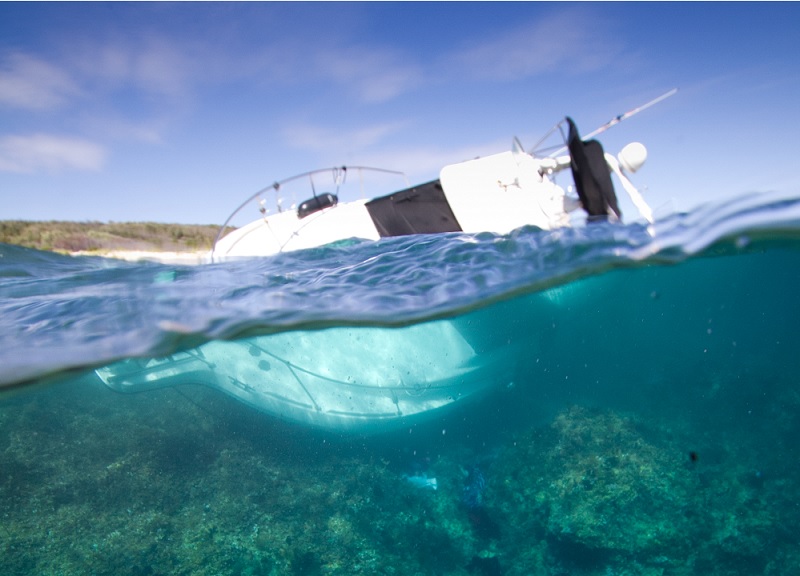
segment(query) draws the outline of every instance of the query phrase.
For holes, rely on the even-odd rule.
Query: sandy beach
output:
[[[74,256],[98,256],[134,262],[141,261],[150,261],[168,264],[193,265],[201,264],[207,262],[209,253],[207,250],[190,252],[134,251],[122,250],[115,250],[106,252],[86,251],[70,252]]]

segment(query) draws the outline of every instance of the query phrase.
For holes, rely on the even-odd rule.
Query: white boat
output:
[[[564,155],[539,156],[525,151],[515,137],[513,150],[445,166],[436,180],[413,186],[406,186],[386,194],[365,196],[365,181],[373,182],[389,176],[402,177],[402,172],[359,166],[325,168],[304,173],[276,182],[251,196],[230,215],[222,227],[209,256],[210,261],[270,255],[282,252],[316,247],[354,238],[370,240],[403,235],[454,232],[490,232],[504,234],[528,224],[546,230],[573,225],[577,213],[584,212],[589,220],[621,219],[621,215],[611,177],[613,172],[645,220],[652,221],[652,212],[628,176],[640,168],[648,156],[645,147],[637,141],[627,145],[616,157],[605,153],[597,140],[582,141],[572,119],[566,118],[550,132],[566,127]],[[574,193],[556,183],[554,176],[569,168],[574,178]],[[259,215],[254,219],[224,235],[232,224],[244,214]],[[355,188],[359,191],[355,198],[344,197]],[[297,193],[297,185],[306,185],[306,193]]]
[[[172,385],[201,384],[214,387],[264,412],[294,422],[336,431],[376,432],[436,415],[446,408],[513,380],[514,354],[521,353],[506,343],[512,340],[502,333],[488,345],[485,333],[471,322],[454,318],[400,328],[340,327],[323,330],[290,332],[227,342],[216,341],[163,358],[126,360],[97,370],[98,376],[113,390],[131,392]],[[524,152],[517,141],[514,150],[443,167],[438,180],[379,196],[341,202],[339,193],[345,184],[361,184],[363,174],[398,176],[394,172],[357,167],[314,171],[276,183],[249,198],[226,222],[223,231],[236,215],[255,204],[260,217],[217,240],[212,251],[212,260],[262,256],[356,238],[377,240],[384,237],[420,233],[460,232],[508,232],[526,224],[548,229],[572,225],[575,210],[584,210],[587,222],[621,218],[611,178],[614,173],[645,219],[652,220],[651,211],[626,175],[637,170],[647,157],[644,145],[629,143],[616,158],[605,153],[597,141],[582,141],[573,121],[567,118],[550,132],[565,128],[565,156],[558,151],[546,157]],[[287,184],[309,182],[314,194],[285,208]],[[572,170],[576,197],[554,182],[555,175],[568,168]],[[276,210],[270,214],[266,207],[267,194],[275,194]],[[331,189],[316,191],[325,174],[330,176]]]

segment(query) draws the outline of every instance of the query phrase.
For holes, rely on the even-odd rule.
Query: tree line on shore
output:
[[[219,230],[218,225],[201,225],[171,224],[148,222],[102,222],[36,221],[6,220],[0,222],[0,243],[12,244],[36,249],[61,252],[126,250],[149,251],[196,251],[210,249]]]

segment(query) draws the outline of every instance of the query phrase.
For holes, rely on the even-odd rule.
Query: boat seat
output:
[[[317,195],[307,200],[300,204],[297,210],[298,219],[302,219],[318,211],[334,206],[338,203],[338,196],[332,193],[322,193],[324,194]]]

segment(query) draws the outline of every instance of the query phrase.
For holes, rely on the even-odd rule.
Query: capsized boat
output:
[[[546,230],[569,226],[582,219],[573,217],[583,212],[586,222],[622,218],[611,175],[615,176],[643,218],[652,223],[652,211],[628,176],[641,168],[647,157],[646,147],[638,142],[629,143],[616,157],[606,153],[596,139],[582,139],[573,120],[567,116],[552,128],[531,152],[526,152],[516,137],[511,150],[445,166],[440,172],[438,179],[412,186],[407,185],[385,194],[365,194],[365,181],[369,180],[375,191],[382,187],[381,176],[405,177],[402,172],[362,166],[342,166],[309,171],[274,183],[248,198],[228,218],[221,228],[208,258],[212,262],[235,258],[265,256],[287,251],[317,247],[354,238],[370,240],[403,235],[455,232],[505,234],[528,224]],[[563,145],[547,156],[540,155],[539,145],[557,131],[563,136]],[[673,94],[673,90],[656,99],[614,119],[590,135],[594,135]],[[574,191],[566,190],[556,183],[556,175],[568,169],[573,173]],[[228,232],[240,217],[257,213],[258,217]],[[308,186],[305,193],[295,191],[298,184]]]
[[[444,319],[400,328],[343,327],[267,335],[232,341],[215,341],[162,358],[128,359],[95,371],[111,389],[128,392],[188,384],[202,384],[216,388],[264,412],[296,423],[336,431],[377,432],[434,416],[446,408],[512,381],[515,354],[521,353],[504,333],[490,339],[470,322]],[[647,152],[640,143],[628,144],[616,158],[605,153],[597,140],[582,140],[572,119],[566,118],[552,129],[564,133],[565,146],[547,157],[525,152],[516,140],[513,150],[444,167],[436,180],[383,195],[341,202],[339,190],[354,179],[360,188],[365,173],[396,177],[400,173],[359,167],[313,171],[274,184],[252,196],[235,211],[223,227],[211,253],[211,261],[267,255],[328,244],[353,238],[372,239],[411,234],[490,231],[504,234],[525,224],[547,229],[573,225],[572,212],[583,210],[587,222],[622,218],[610,174],[614,173],[645,219],[652,220],[651,211],[627,176],[643,164]],[[308,182],[314,194],[285,208],[287,183]],[[233,217],[254,204],[261,217],[223,236]],[[573,172],[575,198],[553,181],[556,174],[568,168]],[[315,191],[323,175],[331,176],[332,189],[322,192]],[[266,207],[267,194],[275,194],[277,210],[270,214]]]

